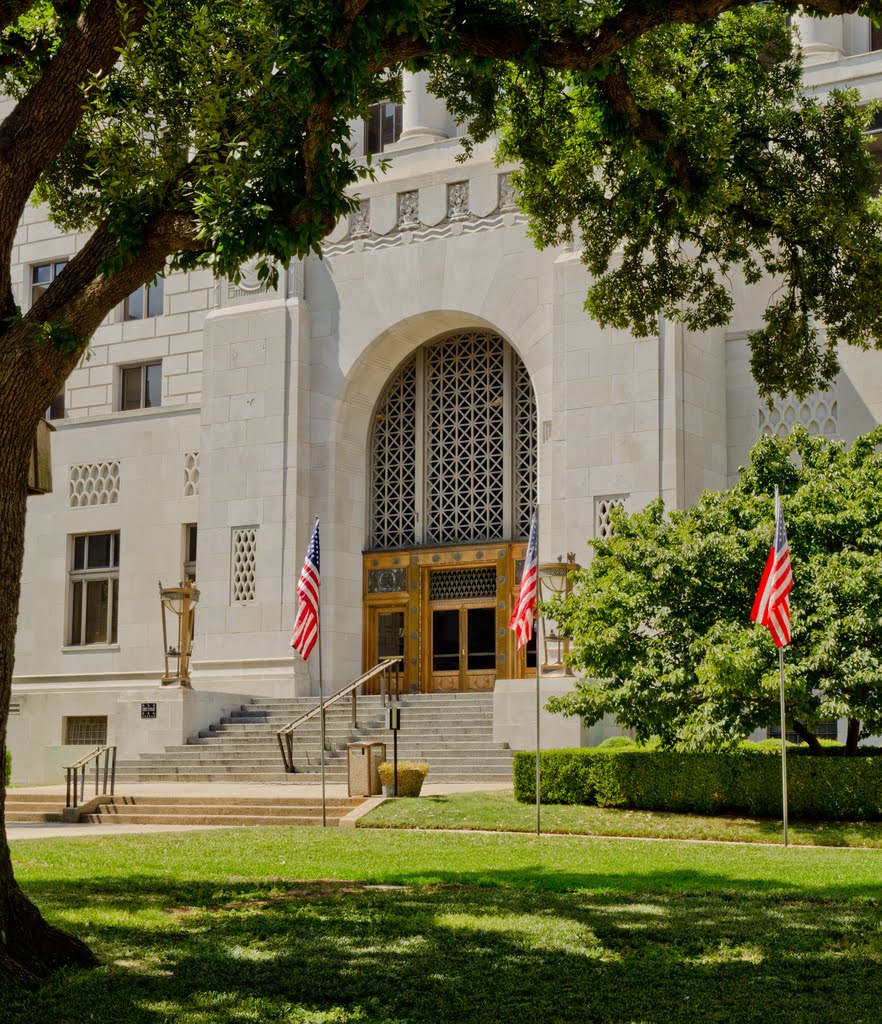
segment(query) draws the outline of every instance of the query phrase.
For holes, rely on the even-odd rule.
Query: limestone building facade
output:
[[[853,438],[882,420],[882,363],[876,353],[844,352],[842,373],[829,393],[765,409],[748,372],[746,335],[759,325],[764,296],[738,287],[736,315],[727,329],[696,333],[664,321],[651,340],[597,326],[582,310],[588,281],[577,251],[535,249],[517,207],[507,167],[496,166],[489,146],[461,165],[456,126],[419,75],[406,75],[404,106],[380,105],[369,123],[352,125],[358,144],[389,157],[390,171],[359,190],[360,208],[328,238],[323,257],[293,265],[270,292],[247,269],[236,287],[202,272],[175,274],[139,291],[104,323],[53,409],[53,493],[30,499],[10,740],[19,782],[49,779],[74,748],[106,736],[125,757],[180,741],[250,695],[315,694],[317,661],[304,665],[289,650],[297,577],[315,516],[320,517],[325,690],[337,690],[386,653],[404,656],[406,687],[412,691],[517,689],[532,670],[505,630],[533,506],[540,510],[540,560],[587,553],[585,541],[608,530],[611,507],[637,508],[656,496],[681,508],[709,489],[727,487],[760,431],[783,431],[795,420],[831,437]],[[802,22],[807,87],[821,92],[845,83],[857,85],[868,99],[882,98],[882,44],[867,20],[854,16]],[[163,653],[157,582],[173,583],[194,576],[199,590],[192,694],[158,689]],[[18,300],[25,308],[86,240],[57,232],[37,207],[21,223],[17,248]],[[142,719],[142,704],[159,702],[156,718]]]

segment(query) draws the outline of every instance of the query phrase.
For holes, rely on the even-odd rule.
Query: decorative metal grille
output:
[[[184,496],[194,496],[198,495],[199,485],[200,467],[199,452],[189,452],[184,454]]]
[[[431,573],[429,581],[429,601],[450,600],[466,600],[496,597],[496,569],[492,566],[478,568],[443,570],[438,570]]]
[[[68,716],[63,719],[63,744],[68,745],[104,745],[107,741],[107,716]]]
[[[514,537],[525,537],[529,535],[531,516],[537,504],[537,414],[535,397],[528,373],[523,363],[517,360],[514,372],[515,399],[514,404],[515,427],[514,450],[515,465],[514,470],[514,500],[515,504],[513,530]]]
[[[803,400],[792,397],[776,400],[770,408],[762,402],[758,409],[758,425],[760,434],[782,438],[787,436],[796,424],[804,426],[810,434],[833,438],[838,437],[838,402],[834,390],[812,394]]]
[[[395,548],[413,545],[415,540],[417,498],[416,489],[417,365],[414,356],[398,373],[387,389],[385,397],[376,415],[373,440],[372,467],[373,502],[372,507],[372,545],[381,548]]]
[[[256,593],[256,569],[257,527],[234,529],[232,539],[232,564],[231,569],[232,591],[232,602],[237,603],[245,603],[254,600]]]
[[[526,537],[537,496],[537,427],[535,398],[527,369],[499,336],[487,332],[463,332],[424,345],[393,377],[378,407],[373,434],[371,462],[372,490],[370,541],[372,548],[389,549],[419,544],[468,543]]]
[[[612,495],[595,498],[595,538],[605,540],[612,536],[613,528],[611,517],[612,510],[617,507],[626,507],[627,495]]]
[[[493,334],[477,333],[459,334],[428,345],[425,351],[426,429],[426,542],[433,544],[501,539],[505,531],[504,471],[505,401],[504,342]]]
[[[76,508],[113,504],[119,501],[120,470],[119,461],[108,461],[94,464],[71,465],[69,472],[69,507]]]
[[[402,568],[394,569],[368,569],[368,593],[394,593],[407,591],[407,570]]]

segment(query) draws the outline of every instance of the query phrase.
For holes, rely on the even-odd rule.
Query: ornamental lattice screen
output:
[[[488,331],[456,333],[425,345],[400,368],[386,388],[377,409],[371,448],[371,493],[370,546],[376,550],[424,544],[470,543],[526,537],[537,493],[537,418],[534,392],[524,364],[502,338]]]

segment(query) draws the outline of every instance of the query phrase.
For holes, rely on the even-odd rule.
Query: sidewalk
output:
[[[319,799],[321,795],[321,785],[314,783],[288,783],[274,784],[252,783],[138,783],[118,787],[116,795],[136,797],[162,796],[193,797],[217,796],[242,797],[308,797]],[[29,822],[25,823],[7,822],[6,827],[7,840],[62,838],[202,830],[217,828],[245,828],[254,826],[220,825],[132,825]],[[509,789],[511,785],[470,783],[432,784],[427,782],[423,787],[422,795],[433,796],[467,792]],[[19,795],[28,794],[57,795],[59,809],[65,801],[65,785],[35,787],[15,787],[9,791]],[[347,796],[347,786],[339,783],[326,785],[326,795],[328,799]]]

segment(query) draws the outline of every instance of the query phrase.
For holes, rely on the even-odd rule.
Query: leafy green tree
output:
[[[882,732],[882,503],[882,427],[862,436],[851,447],[814,436],[797,426],[788,439],[763,438],[754,447],[736,485],[724,493],[706,493],[693,508],[666,514],[660,501],[630,516],[618,509],[611,538],[592,542],[596,552],[589,567],[579,572],[573,594],[552,605],[552,615],[573,642],[571,662],[585,678],[570,695],[552,701],[554,710],[580,715],[590,724],[609,712],[644,741],[657,734],[665,748],[718,750],[735,744],[757,728],[776,723],[779,715],[778,658],[769,630],[750,622],[750,613],[774,532],[774,484],[780,485],[795,581],[791,597],[792,643],[785,650],[787,722],[817,755],[824,753],[815,731],[820,720],[847,718],[847,753],[855,754],[859,739]]]
[[[376,101],[398,95],[401,68],[430,69],[433,87],[468,125],[473,142],[498,136],[501,155],[521,163],[520,190],[539,245],[579,236],[593,281],[588,307],[600,320],[652,333],[658,314],[698,327],[726,322],[731,302],[718,277],[740,269],[750,281],[767,272],[778,274],[783,287],[754,342],[754,371],[762,389],[806,392],[836,372],[835,341],[874,347],[880,337],[882,247],[875,171],[861,136],[869,115],[846,93],[823,104],[799,95],[799,56],[785,22],[791,3],[759,5],[733,0],[380,0],[0,0],[0,89],[7,98],[0,123],[0,638],[0,736],[5,736],[23,551],[26,467],[37,421],[85,352],[94,330],[117,304],[156,274],[202,266],[235,279],[242,262],[257,257],[270,281],[288,260],[316,253],[337,219],[353,208],[352,190],[377,168],[353,160],[347,124]],[[0,980],[39,976],[66,962],[92,962],[86,948],[47,926],[14,883],[8,850],[0,828]],[[85,233],[89,239],[29,310],[19,310],[12,289],[14,243],[20,218],[32,196],[47,203],[57,225]],[[858,10],[858,0],[811,0],[802,10],[822,16]],[[831,347],[819,346],[812,318],[823,320]],[[878,16],[882,0],[860,7]]]

